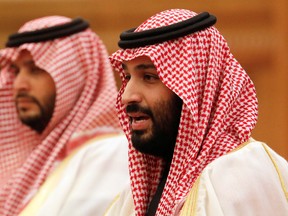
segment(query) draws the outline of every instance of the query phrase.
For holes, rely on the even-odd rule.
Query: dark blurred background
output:
[[[110,54],[116,50],[119,35],[122,31],[138,25],[152,15],[163,10],[173,8],[184,8],[199,12],[207,11],[215,15],[218,19],[216,26],[227,40],[234,55],[252,78],[256,86],[259,102],[259,118],[258,123],[253,133],[254,138],[265,142],[288,160],[288,84],[288,21],[288,0],[282,0],[188,0],[110,0],[0,0],[0,48],[3,48],[8,35],[15,32],[25,22],[32,19],[48,15],[64,15],[72,18],[80,16],[88,20],[92,28],[101,38],[105,44]],[[117,74],[115,74],[119,86],[120,84]]]

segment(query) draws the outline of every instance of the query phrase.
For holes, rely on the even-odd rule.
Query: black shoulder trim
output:
[[[16,47],[21,45],[25,43],[40,42],[54,39],[59,38],[77,33],[86,29],[89,27],[89,23],[81,18],[76,18],[71,21],[71,22],[63,24],[37,30],[33,31],[29,31],[20,33],[17,33],[10,35],[6,44],[6,47]]]
[[[185,36],[204,29],[210,27],[216,23],[216,16],[211,15],[207,12],[203,12],[189,19],[167,26],[159,27],[160,28],[151,29],[139,32],[134,32],[135,28],[130,29],[121,33],[120,36],[120,41],[118,42],[118,46],[123,49],[130,48],[136,48],[163,42]]]

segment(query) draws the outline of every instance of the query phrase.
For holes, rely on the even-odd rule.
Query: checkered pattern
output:
[[[133,197],[137,216],[143,216],[159,182],[160,173],[163,169],[163,160],[150,156],[146,156],[136,151],[131,143],[128,118],[121,103],[121,97],[125,88],[125,83],[121,62],[129,60],[144,55],[150,57],[157,69],[158,74],[163,83],[180,97],[183,101],[183,108],[173,158],[168,177],[157,211],[155,215],[173,215],[176,208],[184,199],[203,169],[215,159],[227,153],[248,139],[256,123],[258,114],[257,101],[254,86],[247,74],[232,55],[225,40],[215,27],[211,27],[205,30],[183,37],[158,44],[134,49],[119,50],[111,56],[112,65],[120,74],[124,83],[119,92],[117,100],[117,107],[121,124],[130,142],[129,159]],[[149,29],[165,26],[185,20],[196,15],[193,11],[178,9],[173,9],[156,14],[140,25],[136,30],[138,32]]]
[[[70,149],[69,142],[71,138],[89,131],[99,129],[103,134],[103,128],[107,131],[112,132],[119,131],[118,121],[115,106],[117,91],[116,85],[106,49],[97,35],[90,28],[82,32],[66,37],[45,42],[24,44],[17,48],[6,48],[0,51],[1,76],[0,81],[0,108],[1,112],[0,119],[0,179],[1,183],[0,196],[0,215],[17,215],[30,196],[38,189],[61,156],[65,155]],[[36,65],[49,72],[55,82],[57,94],[53,117],[41,136],[34,131],[25,126],[18,120],[14,103],[12,97],[12,90],[13,76],[9,70],[9,62],[17,58],[19,51],[25,49],[29,50],[34,59]],[[30,21],[20,28],[19,32],[31,31],[69,22],[71,19],[58,16],[50,16]]]

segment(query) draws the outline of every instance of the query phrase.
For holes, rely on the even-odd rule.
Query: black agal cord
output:
[[[77,18],[71,21],[71,22],[60,25],[58,25],[33,31],[28,31],[20,33],[16,33],[9,36],[8,41],[6,44],[6,47],[16,47],[21,45],[25,43],[38,42],[40,42],[50,40],[74,34],[84,30],[88,28],[89,27],[89,23],[81,18]]]
[[[167,26],[159,27],[160,28],[151,29],[139,32],[133,32],[137,28],[130,29],[121,33],[120,37],[120,41],[118,42],[118,46],[123,49],[130,48],[134,48],[141,47],[158,43],[185,36],[192,33],[202,30],[211,26],[216,23],[216,16],[211,15],[207,12],[203,12],[189,19]]]

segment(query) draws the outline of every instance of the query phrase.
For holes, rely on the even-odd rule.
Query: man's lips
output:
[[[142,113],[127,113],[130,118],[130,123],[132,131],[133,130],[144,130],[148,128],[151,121],[151,119],[149,115]]]
[[[19,109],[25,109],[31,106],[31,104],[34,104],[35,102],[33,98],[29,97],[21,96],[22,97],[17,97],[16,100],[16,105],[18,108]]]

